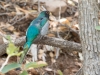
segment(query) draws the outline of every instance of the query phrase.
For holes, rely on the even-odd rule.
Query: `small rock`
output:
[[[54,15],[58,17],[59,13],[59,7],[61,7],[61,13],[64,13],[67,7],[66,1],[64,0],[39,0],[41,2],[46,4],[44,5],[48,11],[52,12],[53,14]],[[35,4],[38,0],[33,0],[33,4]]]

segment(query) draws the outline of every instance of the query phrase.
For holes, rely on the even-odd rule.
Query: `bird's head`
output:
[[[49,20],[50,12],[48,11],[42,11],[39,16],[47,17]]]

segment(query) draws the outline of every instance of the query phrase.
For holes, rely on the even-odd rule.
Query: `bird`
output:
[[[27,53],[33,42],[39,38],[41,34],[42,35],[46,35],[48,31],[49,25],[49,20],[50,12],[48,11],[42,11],[37,18],[36,18],[32,21],[27,29],[26,34],[26,41],[23,47],[23,53],[21,55],[21,59],[20,57],[19,64],[21,64],[22,63]]]

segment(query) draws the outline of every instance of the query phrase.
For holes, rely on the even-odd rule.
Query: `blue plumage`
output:
[[[47,33],[49,25],[48,21],[49,19],[49,12],[47,11],[42,11],[37,18],[33,20],[30,24],[30,25],[27,30],[26,35],[26,43],[25,43],[23,48],[24,52],[21,56],[21,58],[19,62],[20,63],[22,63],[24,59],[24,58],[28,51],[31,45],[36,38],[40,35],[45,35]]]

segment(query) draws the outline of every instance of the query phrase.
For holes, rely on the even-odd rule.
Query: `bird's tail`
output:
[[[24,52],[22,53],[19,63],[20,65],[22,63],[29,49],[31,44],[27,43],[25,43],[23,49]]]

